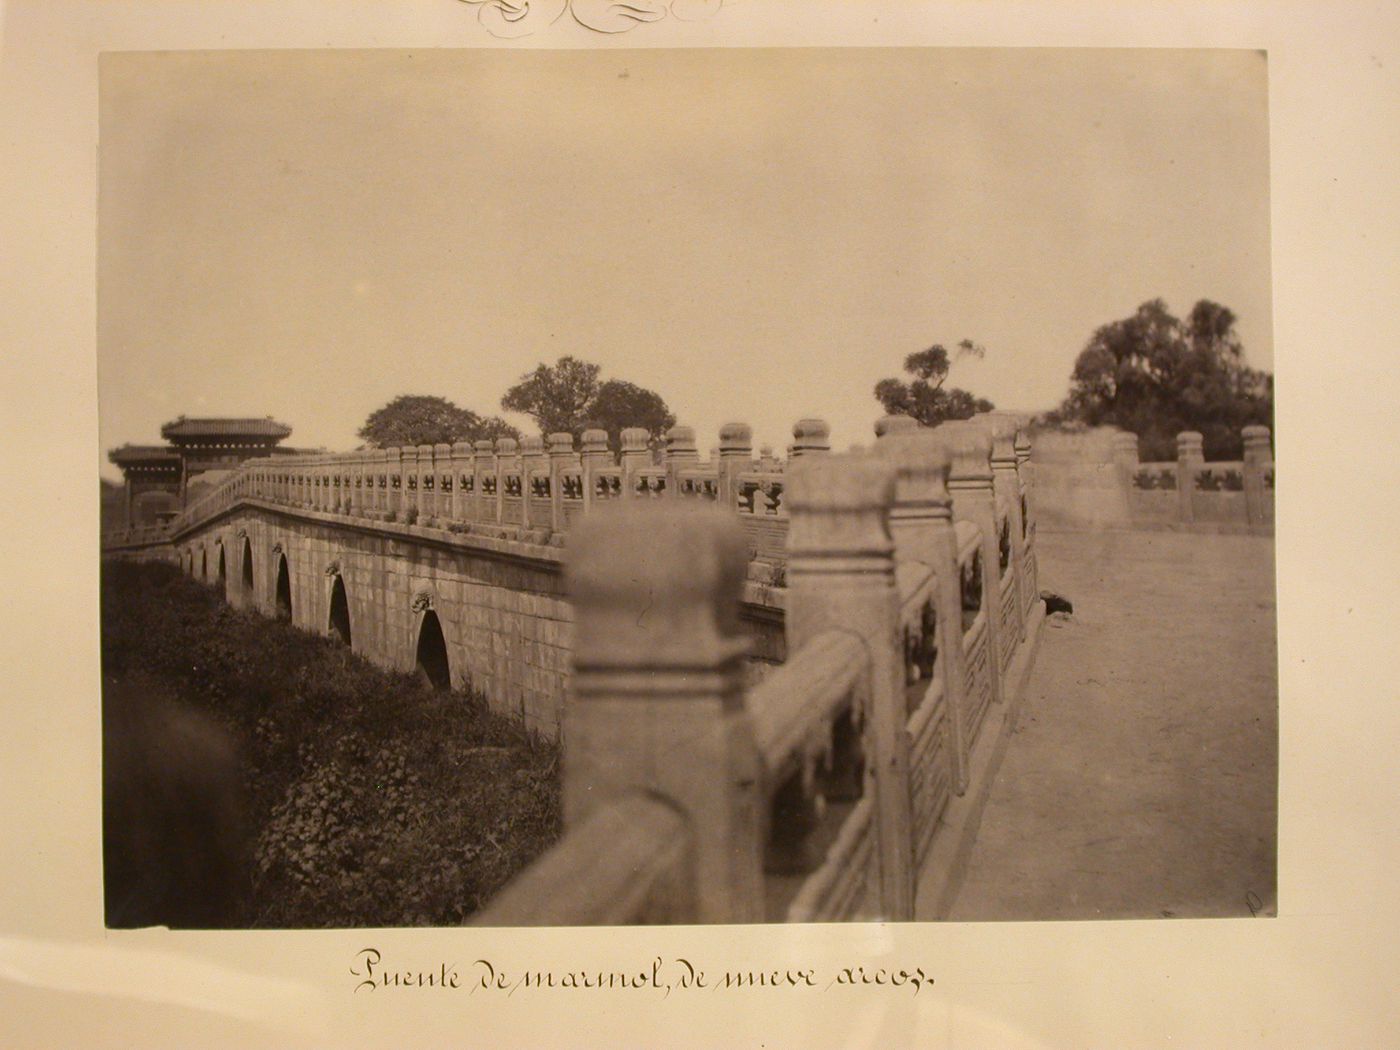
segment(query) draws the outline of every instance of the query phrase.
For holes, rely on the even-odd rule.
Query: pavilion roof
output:
[[[198,418],[182,416],[161,426],[161,436],[169,440],[209,438],[271,438],[277,440],[284,439],[292,433],[292,428],[269,417],[257,418],[223,417],[210,417]]]

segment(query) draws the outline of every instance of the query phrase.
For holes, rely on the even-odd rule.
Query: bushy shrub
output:
[[[111,563],[103,567],[102,604],[104,678],[109,684],[134,675],[149,675],[183,702],[212,715],[236,734],[246,755],[246,792],[254,842],[253,875],[239,925],[266,927],[386,926],[460,923],[557,837],[559,826],[557,747],[491,710],[481,696],[427,690],[414,677],[381,671],[334,641],[226,605],[217,591],[187,578],[174,566]]]

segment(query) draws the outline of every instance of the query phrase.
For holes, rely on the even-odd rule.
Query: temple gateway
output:
[[[126,527],[163,524],[174,518],[189,501],[247,459],[307,451],[279,446],[292,432],[292,427],[271,418],[194,418],[182,416],[160,427],[166,445],[125,445],[109,451],[108,459],[122,470],[124,481],[121,524]]]

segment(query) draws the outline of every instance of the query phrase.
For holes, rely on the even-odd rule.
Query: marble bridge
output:
[[[439,688],[472,688],[537,731],[564,737],[565,838],[500,896],[482,923],[730,922],[915,916],[916,884],[924,913],[950,894],[998,727],[1032,659],[1040,621],[1031,447],[1012,416],[996,413],[931,429],[887,416],[870,449],[834,455],[821,420],[799,421],[786,461],[755,453],[747,425],[727,424],[714,453],[701,460],[691,428],[674,427],[658,456],[639,429],[623,431],[618,455],[600,430],[569,436],[353,452],[254,454],[198,488],[183,480],[185,506],[157,523],[127,523],[104,534],[104,557],[171,560],[236,603],[338,638],[380,666],[418,671]]]

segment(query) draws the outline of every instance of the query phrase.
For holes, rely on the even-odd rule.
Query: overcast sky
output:
[[[159,441],[159,424],[178,415],[270,414],[294,426],[291,444],[350,449],[367,414],[400,393],[437,394],[489,415],[513,381],[540,361],[570,353],[659,392],[708,449],[722,423],[743,419],[780,452],[796,419],[813,414],[831,421],[835,447],[866,441],[881,410],[870,391],[912,351],[969,337],[987,346],[985,360],[958,362],[950,380],[1009,409],[1047,409],[1064,397],[1073,360],[1095,327],[1160,296],[1180,315],[1205,296],[1234,309],[1250,363],[1271,370],[1266,67],[1257,52],[852,49],[735,50],[214,52],[104,55],[101,78],[98,345],[101,449],[120,444]]]

